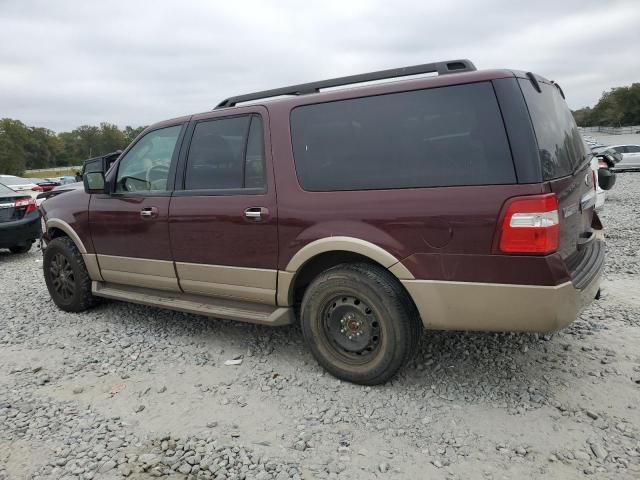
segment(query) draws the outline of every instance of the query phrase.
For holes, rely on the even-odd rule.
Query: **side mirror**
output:
[[[83,172],[82,177],[85,192],[90,194],[97,193],[106,193],[105,170],[105,162],[104,157],[96,157],[85,162],[83,166]]]
[[[598,184],[602,190],[610,190],[614,185],[616,180],[616,176],[615,172],[612,172],[608,169],[602,168],[598,170]]]
[[[83,177],[84,189],[86,193],[93,194],[102,193],[106,193],[105,184],[106,186],[104,174],[103,172],[86,172]]]

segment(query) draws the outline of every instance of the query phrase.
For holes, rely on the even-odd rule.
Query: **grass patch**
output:
[[[25,171],[24,177],[29,178],[48,178],[66,176],[75,176],[75,173],[81,168],[75,167],[68,167],[70,168],[52,170],[40,171]]]

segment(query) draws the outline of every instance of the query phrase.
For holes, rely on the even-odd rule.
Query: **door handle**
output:
[[[269,214],[269,210],[264,207],[250,207],[245,210],[244,213],[245,218],[254,221],[259,221],[263,220],[267,218]]]
[[[153,218],[157,216],[158,215],[158,211],[157,207],[145,207],[140,210],[140,216],[143,218]]]

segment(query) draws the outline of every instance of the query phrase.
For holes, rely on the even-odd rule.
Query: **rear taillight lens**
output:
[[[501,227],[499,248],[503,253],[518,254],[549,254],[557,251],[559,244],[559,216],[557,199],[555,194],[547,194],[513,198],[504,206],[506,210]]]
[[[44,191],[44,188],[40,186],[37,185],[35,186],[31,189],[33,191],[40,192]]]
[[[18,199],[15,203],[15,209],[24,209],[26,214],[32,213],[37,210],[36,200],[31,197],[24,198]]]

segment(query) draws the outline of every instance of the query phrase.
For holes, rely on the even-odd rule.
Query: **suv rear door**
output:
[[[183,292],[270,304],[275,304],[277,272],[277,219],[276,196],[271,166],[271,149],[268,131],[268,116],[265,107],[234,108],[232,115],[224,111],[216,111],[194,117],[186,134],[190,146],[181,153],[179,174],[170,207],[170,241],[180,286]]]
[[[174,291],[179,291],[169,243],[168,218],[169,204],[173,187],[179,147],[185,127],[183,123],[156,128],[147,133],[125,152],[116,165],[115,170],[107,175],[111,188],[111,194],[92,194],[89,206],[89,221],[92,238],[103,278],[107,282]]]
[[[537,91],[531,79],[518,79],[526,101],[536,136],[542,167],[543,181],[548,182],[551,190],[557,196],[560,220],[560,239],[559,252],[570,268],[578,265],[580,259],[593,243],[595,236],[592,230],[592,223],[596,198],[594,173],[590,166],[590,158],[585,149],[583,140],[578,130],[572,115],[558,87],[553,84],[542,81],[537,83],[541,91]]]

